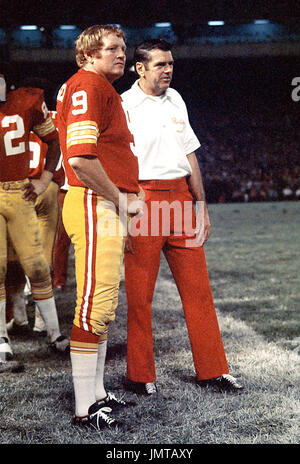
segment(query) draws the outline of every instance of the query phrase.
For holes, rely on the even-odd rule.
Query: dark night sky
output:
[[[236,21],[243,21],[264,18],[278,20],[285,20],[289,18],[300,19],[300,0],[233,0],[229,1],[221,0],[161,0],[157,2],[150,0],[89,0],[85,1],[65,0],[61,2],[55,1],[29,0],[0,0],[1,9],[0,20],[0,26],[8,27],[20,24],[38,24],[42,25],[69,24],[76,24],[80,25],[102,23],[120,23],[125,26],[146,25],[158,21],[171,21],[179,23],[188,23],[204,21],[211,19],[220,19]]]

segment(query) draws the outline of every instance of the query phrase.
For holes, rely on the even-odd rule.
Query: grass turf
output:
[[[10,373],[0,374],[0,444],[107,444],[154,445],[175,444],[298,444],[300,439],[299,424],[300,407],[299,388],[299,344],[300,320],[298,303],[300,291],[299,278],[300,261],[299,248],[299,203],[272,203],[209,205],[212,231],[206,250],[212,289],[230,370],[246,387],[242,395],[218,394],[198,388],[195,382],[193,364],[179,296],[166,263],[163,257],[153,305],[153,324],[159,393],[156,398],[141,397],[127,392],[124,396],[137,402],[136,406],[121,414],[129,429],[103,432],[84,431],[71,427],[70,422],[74,407],[73,391],[69,358],[48,353],[45,339],[33,339],[31,335],[11,337],[16,359],[25,362],[25,372],[16,374]],[[123,396],[122,380],[126,365],[126,301],[124,281],[121,281],[118,312],[115,323],[111,326],[105,379],[107,388]],[[65,292],[55,295],[62,329],[67,334],[70,330],[75,299],[73,257],[71,252],[69,281]],[[32,320],[33,308],[29,306],[29,315]]]

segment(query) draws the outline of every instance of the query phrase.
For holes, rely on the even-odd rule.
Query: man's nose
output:
[[[118,56],[123,58],[126,57],[125,51],[124,50],[120,48],[118,51]]]

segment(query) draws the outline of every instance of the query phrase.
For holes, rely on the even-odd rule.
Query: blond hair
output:
[[[75,44],[76,44],[75,50],[76,60],[78,67],[82,68],[86,63],[85,52],[91,52],[96,51],[102,48],[103,44],[103,37],[104,37],[110,34],[114,34],[119,37],[121,37],[125,41],[126,37],[125,34],[119,27],[111,25],[95,25],[87,28],[80,34],[76,40]]]

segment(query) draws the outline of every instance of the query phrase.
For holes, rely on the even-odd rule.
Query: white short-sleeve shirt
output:
[[[122,94],[123,106],[127,119],[129,128],[134,137],[134,145],[133,150],[139,161],[139,180],[162,179],[173,179],[183,177],[191,174],[191,166],[186,156],[200,147],[200,143],[190,125],[186,105],[179,93],[174,89],[168,88],[162,96],[156,97],[145,94],[141,89],[136,81],[131,88]]]

